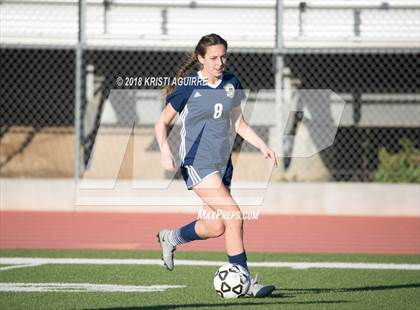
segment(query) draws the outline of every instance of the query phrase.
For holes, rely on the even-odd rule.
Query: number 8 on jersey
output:
[[[214,113],[213,118],[215,119],[220,118],[220,117],[222,114],[223,109],[223,105],[220,103],[216,103],[214,106]]]

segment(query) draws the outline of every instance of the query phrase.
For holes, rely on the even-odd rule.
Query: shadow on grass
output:
[[[293,289],[283,288],[278,290],[284,292],[285,292],[284,297],[289,296],[288,294],[308,294],[331,293],[353,292],[374,291],[388,290],[397,289],[420,288],[420,283],[413,283],[411,284],[403,284],[391,285],[369,286],[349,288],[315,288],[297,289]]]
[[[286,305],[288,304],[293,305],[315,305],[330,304],[347,303],[350,301],[340,300],[334,300],[330,301],[312,301],[292,302],[256,302],[254,303],[250,302],[216,303],[212,304],[206,303],[177,304],[156,305],[152,306],[126,307],[99,308],[93,309],[85,309],[88,310],[154,310],[161,309],[166,310],[166,309],[189,308],[199,308],[203,307],[210,308],[214,307],[215,308],[235,307],[244,306],[248,306],[253,307],[257,306]],[[275,298],[280,296],[275,295],[268,297],[271,301]]]
[[[88,310],[149,310],[162,309],[195,308],[207,307],[210,308],[232,307],[247,306],[253,307],[251,306],[292,305],[313,305],[340,304],[349,303],[352,301],[341,300],[319,301],[287,301],[281,302],[277,299],[284,298],[290,298],[295,297],[300,294],[309,294],[332,293],[352,292],[371,291],[376,291],[397,289],[420,288],[420,283],[414,283],[410,284],[387,285],[373,286],[369,286],[349,288],[316,288],[298,289],[284,288],[278,289],[271,295],[265,298],[266,302],[247,302],[241,301],[229,303],[215,303],[211,304],[205,303],[177,304],[168,304],[149,306],[127,307],[115,307],[107,308],[85,309]]]

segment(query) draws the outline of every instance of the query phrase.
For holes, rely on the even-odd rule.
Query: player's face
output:
[[[223,72],[226,62],[226,51],[224,45],[220,44],[207,47],[205,57],[198,56],[200,62],[203,66],[203,69],[210,80],[219,78]]]

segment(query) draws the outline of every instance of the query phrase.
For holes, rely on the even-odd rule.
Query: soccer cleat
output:
[[[176,249],[176,247],[170,244],[166,237],[169,231],[167,230],[162,230],[158,232],[157,237],[157,241],[158,241],[160,245],[162,250],[162,254],[161,258],[166,268],[171,271],[174,269],[174,253]]]
[[[251,279],[251,282],[250,287],[246,295],[244,296],[249,297],[265,297],[272,293],[272,292],[275,288],[275,286],[271,285],[263,285],[258,283],[258,272],[255,277],[256,278]]]

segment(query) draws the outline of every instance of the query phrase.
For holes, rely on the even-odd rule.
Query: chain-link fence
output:
[[[139,79],[150,77],[173,77],[185,54],[191,51],[201,36],[210,33],[218,33],[229,42],[228,69],[240,78],[243,87],[250,90],[245,108],[252,112],[252,127],[279,153],[282,166],[272,177],[278,180],[394,181],[407,182],[419,177],[420,110],[420,6],[417,1],[292,1],[208,1],[204,0],[159,2],[114,0],[85,2],[86,11],[79,16],[79,1],[1,0],[0,5],[1,100],[0,167],[2,177],[72,177],[80,167],[81,174],[107,178],[112,177],[158,179],[165,174],[159,166],[159,153],[153,134],[153,125],[163,104],[161,86],[140,84]],[[331,120],[338,128],[332,145],[313,156],[302,158],[296,155],[303,149],[317,148],[317,137],[323,133],[313,129],[317,119],[308,107],[310,102],[327,103],[328,114],[335,108],[332,96],[323,97],[304,90],[329,90],[345,102],[344,112],[332,116]],[[248,163],[246,169],[236,169],[236,180],[258,180],[259,167],[251,165],[260,156],[253,147],[237,138],[234,148],[234,160],[239,150]],[[87,39],[79,45],[83,53],[80,63],[76,57],[79,21]],[[403,164],[397,166],[395,157],[408,153]],[[108,172],[111,162],[118,163],[118,171]],[[124,96],[112,97],[116,90],[127,90]],[[80,84],[81,101],[76,100],[76,88]],[[77,66],[81,69],[80,83],[76,83]],[[400,176],[393,180],[387,172]],[[136,164],[144,170],[136,173]],[[173,130],[180,130],[175,122]]]

